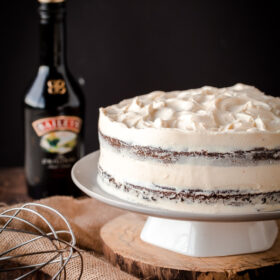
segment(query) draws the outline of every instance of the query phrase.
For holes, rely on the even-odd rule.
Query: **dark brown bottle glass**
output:
[[[81,193],[71,180],[71,169],[73,165],[84,153],[83,138],[84,116],[84,99],[80,86],[73,78],[68,69],[66,61],[65,18],[65,5],[64,1],[50,1],[45,0],[39,4],[40,24],[40,64],[36,78],[24,97],[24,119],[25,141],[25,172],[29,195],[34,198],[40,198],[52,195],[70,195],[76,196]]]

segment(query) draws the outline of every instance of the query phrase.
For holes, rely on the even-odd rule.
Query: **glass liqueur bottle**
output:
[[[79,195],[79,190],[72,182],[70,173],[73,165],[83,154],[83,136],[84,102],[83,95],[79,85],[73,78],[68,69],[66,61],[65,18],[65,4],[64,0],[39,0],[40,28],[40,63],[37,75],[33,83],[24,97],[24,118],[25,140],[25,172],[29,195],[34,198],[39,198],[57,194],[64,195]]]

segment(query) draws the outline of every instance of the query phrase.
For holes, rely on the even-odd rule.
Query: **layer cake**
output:
[[[198,89],[167,92],[155,91],[148,94],[124,100],[117,104],[100,109],[99,122],[100,157],[98,165],[98,182],[103,189],[112,194],[129,201],[172,210],[213,213],[226,212],[262,211],[280,209],[280,98],[266,95],[254,87],[242,84],[237,84],[231,87],[219,88],[206,86]]]

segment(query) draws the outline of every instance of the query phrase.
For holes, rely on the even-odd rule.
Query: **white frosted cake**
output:
[[[197,89],[169,92],[155,91],[148,94],[125,100],[115,105],[100,109],[99,124],[100,156],[98,167],[98,182],[104,190],[123,199],[156,207],[174,210],[201,212],[218,212],[255,211],[280,209],[280,98],[266,95],[254,87],[242,84],[237,84],[233,86],[219,89],[207,86]]]

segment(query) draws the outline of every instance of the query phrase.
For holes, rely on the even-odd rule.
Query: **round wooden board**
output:
[[[215,280],[229,279],[233,280],[246,279],[280,279],[280,236],[278,236],[274,246],[269,250],[264,252],[252,254],[221,257],[201,258],[186,256],[154,246],[144,242],[140,238],[140,233],[147,217],[134,214],[125,214],[114,219],[103,226],[100,233],[103,241],[103,248],[105,257],[113,264],[121,269],[138,277],[144,279],[196,279]]]

